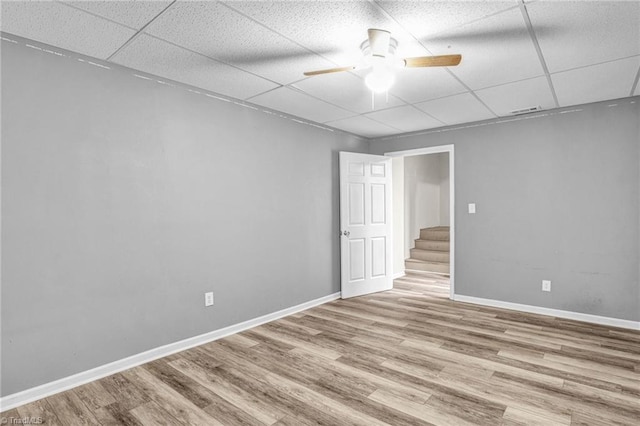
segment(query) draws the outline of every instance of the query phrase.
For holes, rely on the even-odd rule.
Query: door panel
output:
[[[386,189],[384,184],[371,184],[371,224],[378,225],[384,225],[386,221],[385,212],[386,214],[386,202],[385,198],[386,196],[385,191]]]
[[[386,254],[386,237],[372,237],[371,240],[371,251],[372,255],[371,270],[371,274],[372,278],[374,278],[386,275],[386,266],[385,262]]]
[[[365,225],[365,218],[364,214],[365,210],[364,187],[365,187],[364,183],[349,183],[349,225],[353,226],[358,225]]]
[[[350,271],[349,282],[354,281],[363,280],[365,277],[365,239],[351,239],[349,242],[349,255]]]

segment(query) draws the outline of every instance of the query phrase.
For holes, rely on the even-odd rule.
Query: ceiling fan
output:
[[[365,78],[365,83],[370,90],[375,93],[387,92],[395,81],[395,72],[397,68],[411,67],[457,66],[462,58],[460,54],[449,55],[416,57],[400,59],[395,58],[395,53],[398,43],[396,39],[392,38],[389,31],[378,29],[368,29],[368,38],[362,42],[360,48],[364,56],[363,64],[305,72],[304,76],[314,76],[324,74],[370,68],[372,69]]]

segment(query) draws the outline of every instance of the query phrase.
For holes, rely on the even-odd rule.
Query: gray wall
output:
[[[437,155],[405,156],[404,174],[405,186],[404,202],[405,218],[405,257],[409,258],[409,249],[414,247],[414,240],[419,237],[420,229],[440,225],[440,169]]]
[[[415,155],[404,157],[404,189],[405,257],[410,257],[409,249],[414,248],[416,238],[420,238],[420,229],[436,226],[449,225],[449,154],[444,152],[436,154]],[[446,207],[442,208],[444,203]]]
[[[3,396],[154,348],[292,306],[339,291],[338,190],[338,150],[367,151],[367,142],[341,132],[331,132],[185,91],[184,87],[170,87],[132,77],[132,71],[118,67],[108,70],[5,42],[2,46],[2,383]],[[204,308],[204,291],[215,293],[215,307]]]
[[[373,154],[447,144],[455,144],[456,236],[456,294],[466,295],[629,320],[640,320],[639,270],[640,98],[636,97],[572,108],[544,114],[536,118],[528,116],[512,121],[501,119],[480,126],[375,140],[370,143]],[[552,280],[552,293],[541,292],[542,279]],[[467,203],[477,203],[477,215],[467,215]]]
[[[415,247],[415,239],[419,238],[420,229],[445,225],[449,225],[449,198],[448,153],[439,153],[404,157],[404,209],[405,215],[404,219],[405,227],[404,234],[405,258],[410,258],[410,249]],[[442,204],[447,205],[444,210]]]

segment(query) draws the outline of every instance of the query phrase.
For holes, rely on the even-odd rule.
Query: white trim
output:
[[[455,223],[455,167],[454,154],[455,148],[453,144],[449,144],[430,147],[413,149],[401,151],[388,152],[383,155],[393,157],[400,157],[421,155],[443,153],[449,153],[449,169],[450,191],[449,197],[450,203],[449,215],[450,219],[449,223],[450,229],[450,271],[449,275],[450,279],[450,292],[449,299],[455,300]]]
[[[403,271],[401,272],[395,273],[392,278],[394,280],[401,277],[405,276],[405,271]]]
[[[446,145],[442,145],[430,147],[413,149],[401,151],[396,151],[384,153],[385,156],[396,157],[412,156],[429,154],[433,154],[447,152],[453,152],[454,148],[454,144],[450,144]]]
[[[635,330],[640,330],[640,321],[634,321],[594,315],[535,306],[475,297],[455,294],[453,300],[463,302],[486,306],[501,308],[530,313],[545,315],[608,326],[617,327]]]
[[[340,291],[317,299],[220,329],[165,345],[67,377],[0,398],[0,411],[4,412],[11,409],[76,387],[142,364],[203,344],[237,333],[286,316],[329,302],[340,298]]]

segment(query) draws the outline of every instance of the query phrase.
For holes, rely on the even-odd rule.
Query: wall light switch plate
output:
[[[211,306],[214,305],[214,297],[213,292],[208,292],[206,293],[205,294],[205,307]]]
[[[475,214],[476,212],[476,204],[474,203],[469,203],[468,206],[468,213],[471,214]]]
[[[542,283],[542,291],[549,292],[551,291],[551,281],[547,280],[543,280]]]

